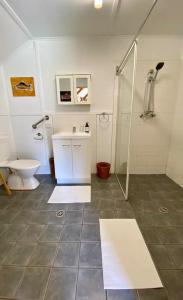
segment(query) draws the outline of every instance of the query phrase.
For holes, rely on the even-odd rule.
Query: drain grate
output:
[[[169,212],[168,209],[169,208],[164,207],[160,207],[159,210],[160,213],[164,214]]]
[[[56,217],[59,217],[60,218],[64,216],[64,211],[62,210],[60,210],[56,212]]]

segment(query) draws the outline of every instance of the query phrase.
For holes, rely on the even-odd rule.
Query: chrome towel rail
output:
[[[32,125],[32,128],[35,129],[36,129],[38,125],[44,121],[49,120],[49,116],[47,115],[44,116],[44,117]]]

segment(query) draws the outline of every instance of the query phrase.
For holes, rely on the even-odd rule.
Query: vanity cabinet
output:
[[[57,98],[58,104],[61,105],[78,105],[78,104],[82,105],[86,105],[90,104],[90,99],[91,95],[90,90],[90,75],[86,75],[80,74],[82,75],[57,75],[56,78]]]
[[[91,183],[91,163],[90,142],[90,138],[79,138],[75,139],[70,138],[68,139],[64,138],[58,139],[52,136],[53,144],[54,160],[55,166],[55,172],[57,183]]]

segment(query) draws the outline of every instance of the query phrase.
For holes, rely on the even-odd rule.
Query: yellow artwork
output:
[[[11,80],[12,92],[14,97],[18,97],[35,96],[34,78],[32,77],[11,77],[10,80]]]

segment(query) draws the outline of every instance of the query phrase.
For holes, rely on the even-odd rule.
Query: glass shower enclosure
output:
[[[130,172],[130,147],[131,135],[132,113],[133,107],[134,89],[134,85],[137,51],[137,46],[135,42],[121,71],[118,76],[118,97],[117,102],[116,125],[116,145],[115,168],[115,172],[118,181],[120,185],[126,200],[128,199],[129,176]]]

